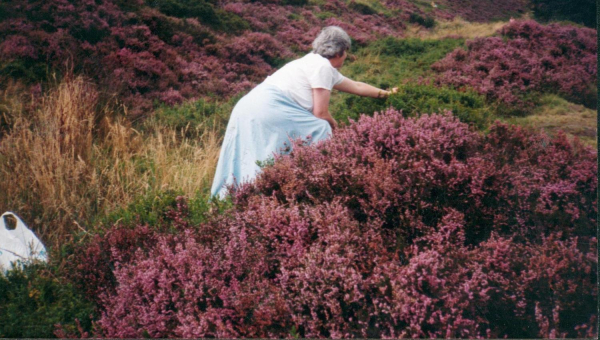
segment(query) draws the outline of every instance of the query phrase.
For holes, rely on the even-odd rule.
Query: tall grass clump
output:
[[[16,211],[29,223],[33,223],[35,230],[43,236],[63,238],[76,228],[74,222],[80,222],[91,206],[90,201],[96,199],[89,181],[94,176],[89,165],[92,154],[93,129],[97,111],[98,93],[93,85],[79,78],[67,81],[59,85],[56,90],[42,99],[39,107],[28,115],[22,114],[14,123],[11,130],[2,140],[0,146],[2,158],[2,180],[0,184],[4,195],[0,198],[2,209]]]
[[[35,109],[15,115],[16,119],[10,130],[1,140],[0,187],[5,194],[0,199],[0,209],[16,211],[48,245],[56,246],[69,239],[75,231],[88,230],[101,216],[127,205],[138,197],[149,193],[176,189],[191,197],[210,184],[217,158],[220,144],[219,122],[200,124],[186,131],[151,123],[136,131],[125,119],[118,118],[109,107],[98,102],[99,93],[94,85],[79,77],[65,80],[41,99]]]
[[[597,156],[595,151],[560,135],[554,139],[505,124],[494,124],[484,136],[452,116],[435,114],[406,119],[394,109],[371,117],[366,116],[335,133],[335,138],[311,147],[296,146],[292,154],[276,158],[273,165],[265,167],[255,182],[232,189],[233,210],[208,218],[204,223],[192,224],[186,214],[185,200],[180,201],[169,226],[181,231],[152,233],[143,224],[127,232],[134,236],[120,237],[124,232],[119,225],[109,231],[115,235],[101,242],[114,242],[107,266],[96,266],[94,261],[76,261],[98,278],[111,278],[110,289],[100,289],[96,295],[101,312],[97,335],[112,337],[373,337],[523,338],[538,337],[595,337],[597,333],[597,237]],[[90,250],[84,259],[100,259],[106,246]]]

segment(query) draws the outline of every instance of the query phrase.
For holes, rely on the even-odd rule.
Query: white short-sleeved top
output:
[[[313,105],[312,88],[322,88],[330,90],[336,85],[342,82],[345,78],[339,71],[332,66],[328,59],[318,54],[310,53],[303,57],[288,63],[265,80],[264,83],[276,86],[280,89],[289,97],[301,106],[311,112],[313,111]]]

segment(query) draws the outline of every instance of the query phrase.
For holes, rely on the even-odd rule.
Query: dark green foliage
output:
[[[11,8],[9,5],[4,3],[5,2],[0,2],[0,21],[10,18],[12,13],[10,12]]]
[[[374,43],[371,49],[375,50],[384,55],[400,57],[414,56],[420,58],[427,56],[427,59],[422,61],[429,63],[432,63],[444,57],[447,53],[464,44],[464,39],[451,39],[449,38],[437,40],[425,40],[417,38],[399,39],[391,37],[388,37]]]
[[[596,23],[597,5],[595,0],[573,0],[569,1],[559,0],[532,0],[531,6],[536,17],[536,18],[547,21],[552,20],[567,20],[584,25],[589,27],[596,28]]]
[[[110,31],[109,28],[101,28],[97,23],[92,23],[86,27],[82,26],[75,26],[71,28],[70,32],[73,37],[78,40],[83,41],[89,42],[91,44],[95,44],[99,42],[104,38],[110,35]]]
[[[168,44],[173,44],[172,37],[177,34],[185,33],[193,37],[193,42],[201,46],[205,45],[207,43],[213,43],[216,41],[214,35],[206,28],[191,24],[187,19],[179,20],[175,20],[159,13],[150,13],[140,17],[142,21],[151,31],[163,41]]]
[[[93,305],[74,289],[71,284],[60,281],[54,277],[47,266],[38,264],[27,266],[23,269],[14,269],[0,276],[0,337],[9,338],[54,338],[55,324],[61,324],[62,328],[69,333],[76,334],[76,318],[84,331],[90,331],[93,312]]]
[[[438,112],[438,109],[451,109],[466,122],[474,123],[479,126],[486,120],[487,110],[477,113],[471,111],[483,110],[483,105],[475,101],[472,107],[467,104],[461,104],[460,96],[473,97],[472,93],[465,93],[421,85],[410,85],[417,83],[419,79],[427,79],[431,71],[431,65],[445,56],[454,49],[463,47],[464,39],[423,40],[414,38],[405,39],[383,38],[356,52],[356,60],[344,67],[342,73],[349,78],[375,85],[380,88],[387,89],[396,86],[400,83],[406,83],[400,89],[401,93],[395,96],[400,99],[394,104],[406,114],[415,110],[420,110],[424,112]],[[361,113],[370,114],[375,111],[380,111],[392,105],[388,100],[358,97],[353,95],[334,93],[331,104],[331,111],[337,119],[357,119]]]
[[[498,102],[494,102],[495,108],[495,113],[500,117],[523,117],[531,114],[533,111],[539,104],[542,92],[536,91],[531,91],[527,92],[517,93],[519,99],[525,103],[528,103],[525,105],[515,105],[514,103]],[[489,98],[487,102],[490,102]]]
[[[142,7],[144,0],[112,0],[115,5],[116,5],[122,10],[126,12],[135,12],[139,11]]]
[[[16,60],[0,64],[0,77],[4,76],[22,80],[26,83],[34,83],[42,80],[42,81],[47,79],[49,66],[44,62],[34,61],[27,59],[23,59],[21,60]]]
[[[308,0],[283,0],[283,4],[286,5],[299,6],[303,6],[308,4]]]
[[[377,14],[377,11],[372,8],[368,5],[363,3],[358,3],[354,1],[351,1],[348,6],[350,9],[365,15],[370,15]]]
[[[431,17],[427,16],[423,17],[417,13],[411,13],[409,18],[409,22],[418,24],[427,28],[431,28],[435,26],[435,20]]]
[[[403,111],[404,116],[414,116],[417,114],[436,113],[440,113],[445,110],[449,110],[463,122],[472,124],[481,129],[487,126],[491,110],[485,103],[484,97],[474,92],[463,92],[448,88],[440,88],[430,85],[416,85],[406,84],[399,87],[398,93],[393,95],[386,99],[376,99],[364,97],[350,96],[346,98],[346,104],[349,109],[341,114],[345,117],[357,120],[362,113],[366,113],[370,114],[375,111],[381,111],[390,107],[390,106]]]
[[[200,0],[152,0],[147,3],[148,5],[157,9],[164,14],[175,17],[182,18],[197,18],[202,22],[208,24],[214,24],[218,23],[218,19],[214,7],[206,1]]]
[[[143,197],[139,197],[133,202],[127,206],[104,217],[98,223],[99,225],[110,226],[118,223],[125,226],[144,225],[154,226],[167,225],[174,219],[168,214],[178,209],[178,197],[182,197],[183,193],[179,191],[171,190],[166,191],[156,192],[149,193]],[[189,219],[192,223],[198,224],[204,221],[210,208],[209,199],[209,188],[207,185],[202,192],[198,192],[194,197],[188,197],[187,200]],[[219,211],[226,210],[228,206],[226,203],[220,202],[224,205],[218,209]],[[98,232],[102,233],[105,228],[100,227]]]
[[[244,30],[250,29],[249,24],[237,15],[219,8],[215,8],[214,1],[190,0],[155,0],[149,2],[148,5],[157,9],[162,13],[169,16],[180,18],[196,18],[202,23],[210,26],[215,29],[221,30],[230,33],[240,32]]]
[[[152,192],[143,197],[139,197],[133,202],[127,206],[116,211],[103,218],[99,223],[103,225],[110,225],[118,223],[125,225],[132,225],[137,223],[143,225],[157,225],[163,222],[167,212],[176,208],[177,204],[176,198],[183,193],[169,190],[164,192]]]
[[[214,25],[214,28],[221,30],[228,33],[236,33],[248,30],[251,28],[249,23],[241,17],[231,12],[226,11],[221,9],[217,9],[216,12],[219,21],[217,25]]]

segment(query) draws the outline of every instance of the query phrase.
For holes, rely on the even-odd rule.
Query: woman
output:
[[[339,73],[338,69],[342,67],[351,44],[350,36],[338,26],[330,26],[323,29],[313,43],[313,51],[302,58],[290,62],[270,76],[239,101],[234,108],[227,127],[211,191],[211,196],[225,197],[227,185],[249,181],[255,178],[260,169],[256,161],[264,161],[279,153],[288,151],[291,146],[290,140],[302,138],[315,142],[328,138],[338,124],[328,111],[331,91],[333,89],[357,95],[378,98],[384,97],[398,90],[386,91],[361,82],[350,80]]]

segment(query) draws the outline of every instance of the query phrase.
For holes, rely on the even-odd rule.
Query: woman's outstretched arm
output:
[[[353,94],[361,96],[377,98],[383,98],[389,96],[389,95],[398,91],[398,88],[394,88],[390,91],[377,88],[371,85],[361,82],[354,81],[350,79],[346,78],[340,84],[333,86],[336,90]]]

